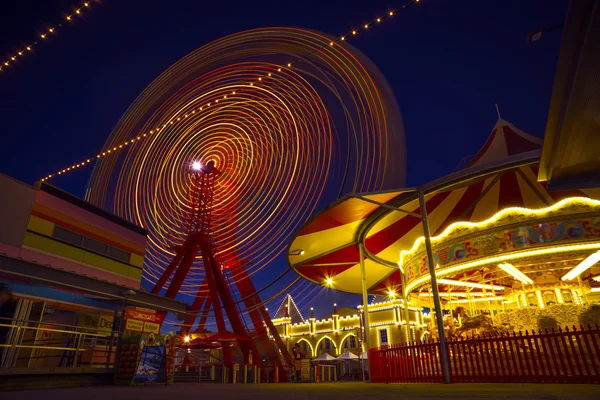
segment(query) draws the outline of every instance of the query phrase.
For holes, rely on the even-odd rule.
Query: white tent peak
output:
[[[359,359],[359,356],[349,351],[348,351],[335,358],[338,360],[350,360]]]
[[[316,361],[332,361],[336,360],[336,357],[331,356],[329,353],[325,353],[320,356],[312,360],[313,362]]]

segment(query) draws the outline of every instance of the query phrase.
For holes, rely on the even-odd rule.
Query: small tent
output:
[[[312,360],[313,362],[320,361],[335,361],[336,359],[337,358],[332,356],[328,353],[325,353],[320,356]]]
[[[336,360],[346,361],[349,360],[358,360],[359,358],[360,357],[349,351],[346,352],[336,358]]]

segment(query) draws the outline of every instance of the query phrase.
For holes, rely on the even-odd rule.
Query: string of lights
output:
[[[78,163],[49,174],[41,179],[41,181],[46,181],[58,175],[61,175],[81,167],[88,165],[97,159],[110,155],[115,155],[116,152],[150,135],[158,133],[168,125],[172,125],[176,122],[182,121],[180,118],[170,118],[165,124],[147,132],[138,134],[138,136],[117,145],[112,148],[102,152],[93,157],[82,160]],[[390,18],[398,15],[399,9],[405,9],[411,5],[420,3],[420,0],[415,0],[403,5],[398,9],[394,9],[387,11],[385,15],[374,18],[372,21],[365,24],[361,28],[356,28],[339,37],[339,41],[347,41],[348,37],[357,35],[362,30],[367,30],[372,25],[381,23]],[[258,78],[258,82],[246,82],[250,86],[256,85],[264,78],[271,77],[275,70]],[[291,68],[292,64],[287,62],[277,67],[277,72],[281,72],[282,68]],[[204,107],[200,106],[197,110],[192,111],[193,114],[204,111],[205,106],[207,108],[212,105],[208,102]],[[330,41],[328,46],[333,46],[336,42]],[[183,117],[188,118],[188,114]],[[70,20],[71,16],[66,17]],[[84,5],[89,3],[85,2]],[[218,103],[218,98],[216,104]]]
[[[420,3],[420,0],[412,0],[411,2],[407,3],[396,9],[392,9],[388,11],[384,14],[375,18],[359,27],[353,29],[340,36],[339,40],[343,41],[347,41],[350,37],[356,36],[360,33],[366,31],[371,27],[382,23],[398,15],[398,12],[405,9],[414,4]],[[330,46],[334,46],[334,41],[330,42]]]
[[[149,233],[144,278],[150,284],[155,283],[173,256],[173,249],[185,236],[182,221],[189,205],[190,161],[214,161],[222,173],[217,182],[213,208],[214,236],[219,238],[218,255],[234,246],[239,258],[253,261],[246,270],[250,276],[258,273],[282,253],[289,237],[319,204],[325,190],[364,191],[382,188],[392,172],[399,171],[390,152],[402,147],[394,144],[402,135],[402,127],[393,95],[379,74],[360,62],[362,55],[350,46],[329,47],[331,37],[311,31],[291,28],[270,28],[253,30],[229,36],[204,46],[180,61],[153,82],[133,104],[118,124],[101,153],[65,169],[67,173],[97,160],[86,195],[87,200],[147,229]],[[180,291],[182,295],[194,295],[205,274],[199,261],[190,272]],[[231,202],[237,202],[235,211],[238,227],[235,233],[220,221],[229,213]],[[303,54],[312,54],[311,58],[295,63],[284,62]]]
[[[218,252],[228,251],[227,246],[234,246],[241,259],[253,260],[248,267],[249,276],[259,272],[284,251],[287,240],[324,200],[325,188],[358,192],[383,189],[399,169],[395,141],[402,137],[402,125],[393,94],[374,66],[363,61],[364,56],[351,46],[343,45],[346,40],[308,30],[288,28],[254,29],[228,36],[206,45],[182,59],[156,79],[129,108],[98,154],[41,178],[45,181],[95,163],[86,194],[87,200],[147,229],[148,237],[144,278],[150,285],[156,282],[173,256],[173,249],[186,236],[181,222],[189,210],[190,163],[213,161],[222,172],[215,191],[215,236],[219,238]],[[199,261],[192,269],[180,292],[184,295],[195,295],[205,274]],[[237,233],[229,232],[227,224],[218,224],[231,211],[226,206],[236,201]],[[299,304],[318,289],[310,285],[298,287]],[[394,9],[387,18],[397,15]]]
[[[21,58],[26,57],[34,53],[35,49],[39,47],[43,43],[49,40],[58,33],[58,31],[89,14],[89,10],[94,6],[99,4],[101,0],[87,0],[79,4],[65,13],[62,21],[50,26],[45,27],[43,31],[39,33],[36,39],[31,41],[26,45],[16,51],[5,59],[0,62],[0,72],[6,71],[18,62]]]

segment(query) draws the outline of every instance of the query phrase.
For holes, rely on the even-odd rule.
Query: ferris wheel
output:
[[[344,193],[372,191],[401,186],[405,177],[403,125],[394,96],[382,75],[368,59],[349,44],[334,43],[330,36],[311,30],[275,27],[251,30],[231,35],[203,46],[177,62],[158,77],[141,93],[118,122],[99,155],[86,192],[87,200],[145,228],[148,232],[143,279],[148,288],[157,284],[188,234],[186,222],[193,202],[194,169],[211,162],[221,172],[214,184],[211,233],[217,258],[235,251],[236,257],[247,261],[244,270],[246,278],[257,281],[260,287],[271,286],[288,268],[274,261],[285,249],[292,234],[311,216],[315,209],[331,202]],[[199,256],[194,262],[177,292],[191,300],[209,288],[202,287],[207,272]],[[172,276],[162,281],[166,287],[172,283]]]

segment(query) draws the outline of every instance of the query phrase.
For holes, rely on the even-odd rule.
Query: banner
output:
[[[139,375],[144,375],[143,370],[140,366],[145,358],[155,357],[155,350],[149,350],[148,349],[158,348],[167,349],[162,351],[164,361],[162,366],[165,370],[167,384],[172,384],[174,380],[174,361],[175,347],[174,334],[172,331],[165,335],[157,335],[153,333],[145,333],[126,330],[122,336],[121,343],[120,359],[116,373],[116,383],[129,385],[138,383],[134,378]],[[150,383],[153,377],[145,378],[142,377],[138,380],[145,380],[145,382],[139,382],[139,384]],[[157,369],[157,368],[150,366],[146,370],[146,375],[152,368]],[[162,378],[157,382],[163,382],[166,380]],[[150,351],[151,357],[146,352]]]
[[[135,307],[137,308],[125,308],[126,320],[125,330],[128,331],[148,333],[159,334],[161,325],[164,319],[165,315],[164,313],[158,313],[155,311],[150,309]]]
[[[167,379],[166,346],[144,346],[141,354],[139,363],[133,379],[133,384],[142,384],[165,383]]]
[[[311,379],[311,372],[310,363],[311,359],[305,358],[301,360],[301,373],[300,378],[302,381],[309,382]]]

